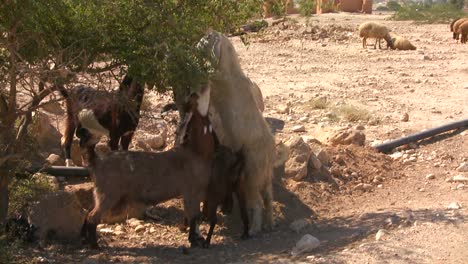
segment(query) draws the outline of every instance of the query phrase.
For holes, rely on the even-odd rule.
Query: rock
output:
[[[79,239],[82,225],[86,216],[86,211],[81,206],[77,198],[73,194],[62,191],[61,191],[45,195],[42,199],[32,205],[30,209],[29,218],[30,223],[35,225],[38,229],[37,234],[40,240],[47,240],[52,234],[54,238],[72,241],[78,241]]]
[[[389,155],[393,160],[395,160],[399,159],[403,157],[403,153],[401,152],[395,152]]]
[[[288,114],[290,113],[290,109],[289,105],[279,105],[277,108],[277,112],[281,114]]]
[[[304,126],[302,125],[297,125],[293,127],[292,130],[294,132],[304,132],[306,131]]]
[[[60,148],[60,141],[61,135],[58,131],[53,125],[49,117],[45,113],[35,112],[33,118],[33,122],[31,126],[31,130],[32,134],[36,140],[40,148],[44,150],[48,150],[56,148]]]
[[[456,170],[460,172],[468,172],[468,163],[466,162],[464,162],[459,165],[461,166],[458,166]]]
[[[354,190],[370,191],[372,189],[372,185],[370,184],[361,183],[357,184],[354,188]]]
[[[142,150],[145,151],[150,151],[151,149],[151,147],[147,144],[146,140],[141,138],[137,138],[135,142],[136,147],[137,147]]]
[[[143,221],[135,218],[130,218],[132,219],[129,219],[126,221],[127,223],[130,227],[135,227],[135,229],[138,225],[139,226],[143,224]]]
[[[317,158],[313,152],[311,152],[309,160],[309,164],[316,170],[319,170],[322,166],[322,165],[321,161]]]
[[[158,135],[149,135],[147,139],[147,144],[153,149],[161,149],[165,144],[164,138],[160,134]]]
[[[465,184],[460,183],[460,185],[459,183],[456,187],[457,190],[461,190],[465,188]]]
[[[306,116],[304,117],[302,117],[298,120],[301,122],[307,122],[309,118]]]
[[[325,165],[328,166],[330,163],[330,158],[328,154],[325,150],[321,149],[317,154],[318,155],[316,155],[320,162]]]
[[[435,179],[435,175],[433,174],[428,174],[428,176],[427,174],[425,178],[428,180],[432,180]]]
[[[431,60],[431,58],[427,55],[422,55],[421,58],[421,60]]]
[[[41,106],[41,109],[51,114],[58,115],[63,115],[65,112],[61,106],[59,102],[55,101],[49,101]]]
[[[139,225],[135,227],[134,231],[137,233],[139,233],[145,230],[145,227],[143,225]]]
[[[320,245],[320,241],[316,238],[310,234],[306,234],[297,242],[295,247],[292,250],[291,255],[293,256],[297,256],[303,253],[309,252],[314,249],[318,247]]]
[[[155,227],[150,227],[149,232],[150,234],[154,234],[153,233],[157,232],[157,231]]]
[[[65,191],[73,194],[77,197],[79,202],[82,207],[83,208],[89,211],[94,207],[94,200],[93,195],[94,185],[91,181],[87,183],[78,184],[72,185],[68,185],[64,187]]]
[[[111,150],[107,143],[102,142],[98,142],[100,143],[96,144],[95,148],[95,152],[100,155],[104,155],[110,152]]]
[[[457,210],[461,208],[461,206],[456,202],[451,202],[447,207],[447,209],[452,210]]]
[[[339,131],[332,135],[330,139],[330,143],[333,145],[341,145],[339,144],[346,145],[354,144],[356,145],[363,146],[366,138],[364,133],[361,131],[353,130],[350,130],[346,131]]]
[[[286,161],[288,160],[290,151],[289,147],[284,144],[284,143],[280,141],[281,142],[276,143],[275,150],[275,162],[274,166],[277,167],[278,167],[285,164]]]
[[[383,229],[379,229],[377,233],[376,234],[376,239],[377,241],[382,240],[384,236],[388,234],[387,231],[386,231]]]
[[[303,218],[301,219],[296,220],[289,225],[289,228],[293,231],[297,233],[298,233],[304,228],[309,225],[309,221],[307,219]]]
[[[146,207],[144,204],[136,202],[132,202],[123,204],[118,210],[112,210],[103,214],[102,218],[102,222],[110,224],[114,223],[123,222],[129,218],[143,218],[145,213]],[[84,209],[89,210],[93,209],[94,205],[93,191],[94,191],[94,183],[82,183],[84,184],[69,185],[65,187],[65,191],[73,194],[77,197],[80,204]]]
[[[296,136],[298,137],[294,137],[286,143],[290,150],[289,158],[285,164],[285,177],[291,177],[297,181],[301,180],[307,176],[307,167],[311,152],[310,146],[303,141],[302,137]]]
[[[409,114],[408,113],[404,113],[401,118],[400,120],[403,122],[408,122],[409,120]]]
[[[47,164],[54,166],[64,166],[65,164],[65,162],[59,155],[55,154],[50,154],[46,160]]]
[[[455,175],[457,176],[453,176],[452,181],[457,182],[468,182],[468,177],[467,177],[460,175]]]
[[[102,234],[114,234],[114,231],[110,228],[101,228],[103,229],[99,229],[99,232]]]

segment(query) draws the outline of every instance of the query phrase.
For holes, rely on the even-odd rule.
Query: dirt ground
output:
[[[410,163],[394,160],[387,155],[377,153],[368,147],[345,146],[339,147],[325,146],[331,158],[341,156],[347,168],[358,175],[336,181],[311,175],[299,183],[276,176],[274,185],[276,226],[272,232],[261,234],[247,241],[240,240],[241,227],[236,213],[232,216],[223,216],[221,226],[217,227],[211,249],[192,249],[184,255],[181,248],[188,245],[187,236],[175,227],[183,219],[179,201],[159,206],[154,210],[161,220],[144,220],[145,231],[137,234],[129,224],[101,225],[101,252],[74,246],[50,245],[33,247],[17,254],[39,263],[468,263],[468,186],[447,180],[458,174],[468,177],[468,173],[455,171],[460,164],[468,161],[468,132],[458,131],[424,141],[402,152],[414,158]],[[249,36],[245,46],[238,36],[232,39],[244,70],[261,88],[265,99],[265,117],[283,120],[286,126],[276,131],[276,137],[285,141],[296,135],[325,142],[329,131],[361,125],[365,128],[366,144],[371,145],[451,122],[468,118],[468,45],[460,45],[453,41],[447,24],[419,25],[409,21],[402,22],[389,20],[388,15],[363,15],[341,13],[316,16],[309,19],[293,16],[287,21],[268,28],[264,33]],[[388,26],[394,32],[407,38],[417,47],[416,51],[375,50],[371,46],[364,50],[357,34],[357,26],[364,21],[378,21]],[[293,258],[290,253],[295,244],[304,234],[311,234],[321,241],[320,247]],[[348,121],[340,111],[345,106],[361,113],[357,121]],[[289,228],[290,223],[304,217],[309,224],[297,233]],[[157,110],[170,99],[154,95],[150,110]],[[140,130],[161,129],[157,121],[143,121]],[[365,192],[353,189],[357,183],[371,184],[372,188]],[[163,118],[173,127],[178,118],[175,113]],[[281,105],[288,105],[291,113],[285,114],[277,112]],[[306,132],[293,132],[292,127],[303,124]],[[313,107],[318,98],[327,102],[323,107]],[[459,203],[460,209],[446,209],[451,202]],[[376,234],[380,229],[385,230],[383,237],[376,241]],[[408,122],[400,121],[405,113],[409,116]],[[429,174],[435,174],[433,179],[425,178]],[[201,232],[208,231],[205,224]],[[117,236],[115,230],[123,230]]]

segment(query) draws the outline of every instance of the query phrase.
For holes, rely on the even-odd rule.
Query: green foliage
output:
[[[466,15],[463,11],[457,8],[450,4],[411,4],[402,6],[393,16],[393,19],[398,20],[412,20],[427,23],[440,23],[449,22],[455,18],[461,17]]]
[[[24,214],[27,207],[30,203],[36,201],[43,195],[51,191],[51,187],[47,179],[44,175],[37,174],[33,177],[29,176],[24,178],[15,178],[11,181],[10,186],[10,197],[9,210],[11,216],[17,213]]]
[[[461,8],[462,10],[465,4],[465,0],[449,0],[448,2],[456,8],[461,10]]]
[[[392,11],[397,11],[401,9],[401,5],[396,1],[392,1],[394,0],[390,1],[387,4],[388,9]]]
[[[283,0],[272,0],[274,1],[270,1],[271,7],[270,5],[270,10],[271,14],[275,17],[280,17],[285,15],[285,8]]]
[[[302,16],[309,16],[315,13],[316,11],[316,0],[299,0],[299,11]]]
[[[22,1],[5,1],[0,10],[0,31],[7,32],[16,26],[19,53],[29,64],[37,64],[52,61],[68,68],[77,73],[85,72],[100,62],[108,62],[115,65],[126,65],[130,73],[140,79],[155,84],[162,90],[172,87],[191,87],[205,79],[207,70],[201,56],[195,49],[195,45],[209,27],[224,32],[230,31],[253,16],[260,14],[262,1],[256,0],[231,1],[227,0],[191,1],[123,0],[80,1],[76,0],[22,0]]]
[[[377,7],[376,10],[379,11],[389,11],[389,8],[386,6],[381,5]]]

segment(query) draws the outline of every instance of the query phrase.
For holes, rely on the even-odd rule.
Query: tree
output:
[[[7,216],[8,202],[8,185],[21,155],[21,145],[24,140],[31,117],[31,112],[39,108],[43,99],[52,93],[57,86],[70,86],[80,78],[88,78],[101,87],[110,87],[109,76],[118,79],[127,72],[140,81],[155,87],[159,91],[172,90],[177,94],[183,94],[192,89],[196,89],[206,81],[209,73],[209,67],[200,53],[195,48],[196,44],[209,27],[224,32],[230,31],[253,16],[259,14],[263,1],[255,0],[208,0],[204,1],[186,0],[90,0],[5,0],[0,3],[0,85],[0,222]]]

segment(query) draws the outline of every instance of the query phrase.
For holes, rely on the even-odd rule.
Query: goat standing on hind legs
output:
[[[123,150],[127,150],[132,139],[134,132],[138,126],[140,114],[139,114],[144,92],[144,87],[128,75],[124,77],[117,94],[105,91],[98,91],[89,87],[81,85],[74,88],[69,92],[62,87],[59,90],[66,101],[67,115],[66,125],[63,143],[67,167],[73,165],[71,158],[71,147],[75,131],[78,138],[87,142],[87,154],[93,156],[95,146],[99,141],[100,137],[105,135],[109,137],[109,146],[111,150],[118,150],[119,144]],[[82,128],[93,133],[86,133]],[[86,159],[82,158],[85,161],[91,158]],[[92,139],[93,144],[90,143]]]
[[[275,142],[270,130],[259,109],[252,93],[253,82],[242,71],[235,49],[229,39],[218,32],[212,31],[199,41],[198,47],[207,53],[216,71],[209,79],[208,85],[211,89],[210,106],[220,116],[221,124],[213,128],[220,137],[221,144],[225,145],[233,150],[238,152],[242,147],[245,160],[244,172],[245,177],[243,186],[251,224],[249,232],[252,236],[263,228],[269,231],[273,226],[273,205],[272,178],[275,159]]]

